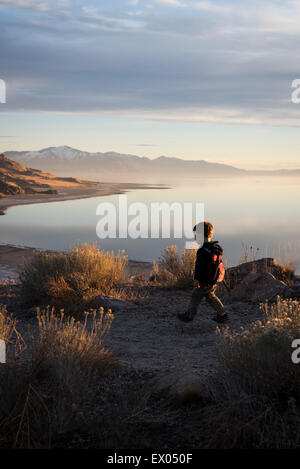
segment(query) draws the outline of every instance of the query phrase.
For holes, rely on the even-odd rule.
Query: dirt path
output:
[[[212,320],[214,313],[209,305],[203,302],[194,321],[187,324],[179,322],[176,317],[177,313],[185,310],[191,292],[166,290],[153,288],[148,304],[140,306],[134,305],[125,307],[115,314],[110,333],[106,339],[106,343],[120,362],[140,370],[146,370],[157,373],[163,376],[167,374],[177,374],[194,373],[205,376],[213,372],[217,364],[216,344],[216,332],[217,324]],[[227,304],[230,320],[229,326],[234,329],[238,329],[260,318],[261,314],[258,306],[241,303]]]

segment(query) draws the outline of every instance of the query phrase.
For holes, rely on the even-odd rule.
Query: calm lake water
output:
[[[257,258],[267,256],[279,257],[283,261],[287,258],[296,259],[299,266],[300,256],[300,191],[299,179],[294,178],[286,179],[254,178],[239,180],[206,180],[162,190],[136,190],[128,193],[128,204],[135,202],[145,202],[148,206],[152,202],[204,202],[205,217],[215,225],[215,239],[219,240],[225,251],[225,258],[230,266],[239,263],[244,254],[243,245],[248,247],[248,253],[252,245]],[[111,250],[125,249],[130,259],[151,261],[159,257],[161,249],[171,244],[176,244],[180,250],[184,247],[186,239],[111,239],[99,240],[96,234],[96,225],[100,218],[96,213],[96,207],[103,202],[111,202],[118,207],[118,195],[87,199],[20,206],[10,208],[5,216],[0,217],[0,244],[7,243],[49,249],[66,250],[69,246],[83,242],[98,242],[102,249]]]

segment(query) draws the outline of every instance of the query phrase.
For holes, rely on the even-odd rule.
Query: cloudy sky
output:
[[[0,105],[0,151],[38,149],[48,146],[67,145],[90,151],[116,151],[154,157],[162,155],[231,163],[243,167],[300,167],[300,104],[291,103],[292,81],[300,77],[300,0],[205,1],[197,0],[0,0],[0,78],[6,81],[8,102]]]

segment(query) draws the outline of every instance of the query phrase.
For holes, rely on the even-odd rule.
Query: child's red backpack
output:
[[[208,249],[204,248],[209,254],[208,276],[208,283],[211,284],[215,284],[224,280],[225,274],[225,270],[224,265],[222,261],[222,255],[214,253]]]

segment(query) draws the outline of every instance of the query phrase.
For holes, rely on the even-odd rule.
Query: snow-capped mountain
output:
[[[135,155],[121,154],[114,152],[108,152],[104,153],[98,152],[92,153],[72,148],[67,146],[45,148],[38,151],[9,151],[4,153],[7,157],[25,165],[45,171],[52,172],[61,176],[71,175],[75,177],[115,181],[146,182],[167,182],[171,179],[211,176],[232,176],[243,174],[244,171],[228,165],[207,162],[203,160],[197,161],[190,161],[162,156],[152,160],[146,157],[140,157]]]
[[[161,156],[156,159],[112,152],[103,153],[99,152],[92,153],[72,148],[68,146],[47,147],[38,151],[9,151],[4,153],[7,157],[18,162],[18,163],[62,176],[70,176],[95,180],[126,182],[168,183],[175,180],[204,178],[211,177],[232,177],[248,175],[300,175],[300,170],[260,171],[247,171],[229,165],[209,162],[202,160],[183,160],[178,158]]]
[[[17,153],[18,157],[26,159],[26,161],[37,159],[56,159],[67,160],[69,161],[78,158],[84,157],[89,155],[89,153],[66,146],[60,146],[58,147],[49,147],[42,149],[38,151],[18,152],[5,152],[8,154],[13,154]]]

